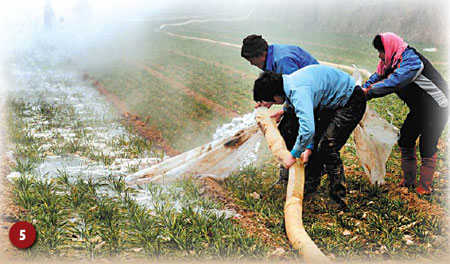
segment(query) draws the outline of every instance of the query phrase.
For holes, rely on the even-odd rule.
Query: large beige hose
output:
[[[356,66],[351,67],[346,65],[331,63],[332,62],[319,61],[320,64],[325,65],[331,66],[336,68],[342,70],[349,72],[354,73],[355,69]],[[368,78],[370,77],[372,73],[364,69],[358,69],[358,70],[362,75],[364,78]]]
[[[303,225],[302,218],[302,208],[304,184],[304,166],[302,161],[298,160],[295,164],[290,167],[289,172],[289,177],[286,200],[284,211],[285,215],[285,225],[288,238],[292,245],[302,256],[307,263],[332,263],[320,250],[314,243],[306,232]],[[265,107],[259,107],[256,111],[256,120],[267,141],[269,148],[280,164],[283,158],[290,154],[286,147],[285,143],[278,130],[274,119],[270,117],[270,111]]]

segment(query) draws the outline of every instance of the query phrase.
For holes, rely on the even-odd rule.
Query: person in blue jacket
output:
[[[285,102],[293,108],[299,124],[295,142],[290,152],[291,156],[283,161],[283,165],[288,169],[300,157],[303,162],[307,162],[305,169],[305,193],[311,193],[316,191],[321,179],[321,168],[324,167],[330,182],[330,195],[332,202],[342,208],[346,208],[345,198],[346,194],[345,174],[339,151],[346,142],[352,132],[361,119],[365,111],[366,105],[365,95],[360,86],[355,86],[355,82],[350,75],[332,67],[323,65],[309,65],[289,75],[282,75],[278,73],[265,71],[254,83],[254,100],[264,105],[281,104]],[[276,113],[277,121],[283,114],[282,110]]]
[[[276,44],[268,45],[267,41],[262,36],[253,34],[244,38],[241,50],[241,56],[247,60],[251,64],[265,71],[271,71],[283,74],[290,74],[306,66],[319,63],[310,53],[297,46]]]
[[[447,83],[427,59],[394,33],[388,32],[378,34],[373,40],[372,44],[378,51],[380,60],[376,71],[363,85],[363,89],[367,96],[368,100],[392,93],[396,93],[406,104],[410,110],[401,128],[398,142],[401,152],[401,165],[404,176],[398,186],[417,187],[416,174],[417,170],[416,141],[420,135],[420,141],[419,145],[422,164],[420,170],[420,179],[416,192],[421,195],[431,193],[433,177],[436,168],[437,144],[448,119],[448,112],[449,104]]]
[[[244,38],[241,50],[241,56],[247,60],[250,64],[255,66],[264,71],[271,71],[283,74],[290,74],[308,65],[319,64],[319,62],[310,54],[308,52],[297,46],[291,45],[284,45],[276,44],[268,45],[267,41],[259,35],[252,34]],[[297,130],[298,121],[293,110],[286,105],[284,108],[284,115],[278,127],[288,149],[291,150],[295,142],[295,137]],[[282,166],[280,166],[280,176],[275,185],[280,186],[286,184],[288,179],[288,171]],[[258,107],[259,103],[255,106]]]

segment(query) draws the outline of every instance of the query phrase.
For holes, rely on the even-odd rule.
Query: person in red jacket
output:
[[[406,104],[410,110],[401,128],[398,142],[401,152],[401,165],[404,176],[398,186],[417,187],[416,174],[417,170],[416,141],[420,136],[419,148],[421,157],[420,178],[416,192],[422,195],[431,193],[433,177],[436,168],[437,150],[437,144],[448,119],[449,100],[448,95],[448,85],[439,73],[428,60],[394,33],[388,32],[377,34],[372,43],[374,48],[378,50],[380,60],[376,71],[362,87],[368,100],[372,98],[381,97],[391,93],[396,93]]]

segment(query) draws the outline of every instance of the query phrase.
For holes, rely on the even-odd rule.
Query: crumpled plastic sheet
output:
[[[385,183],[384,179],[386,171],[386,164],[393,146],[397,141],[399,137],[399,130],[388,122],[379,116],[378,113],[367,106],[365,114],[359,124],[354,131],[354,138],[356,153],[361,162],[365,172],[368,176],[372,184],[383,184]]]

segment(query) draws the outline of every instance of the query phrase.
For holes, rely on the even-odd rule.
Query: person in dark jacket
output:
[[[448,119],[449,100],[448,95],[448,85],[439,73],[426,58],[406,43],[394,33],[389,32],[378,34],[373,40],[372,45],[378,50],[380,60],[376,71],[362,87],[368,100],[387,95],[391,93],[396,93],[400,99],[404,101],[410,110],[401,128],[398,142],[401,152],[401,165],[404,176],[398,186],[417,187],[416,192],[421,195],[431,193],[433,177],[435,171],[437,154],[437,144]],[[420,170],[420,178],[418,187],[416,177],[417,166],[416,149],[416,140],[420,136],[419,148],[422,164]]]
[[[319,62],[310,54],[308,52],[297,46],[276,44],[268,45],[267,41],[262,36],[253,34],[244,38],[241,50],[241,56],[247,60],[250,64],[255,66],[264,71],[270,71],[282,74],[290,74],[308,65],[319,64]],[[296,137],[296,133],[298,129],[298,120],[292,108],[291,109],[286,103],[283,108],[283,117],[278,127],[288,149],[291,150],[295,142]],[[286,185],[288,178],[288,171],[282,166],[280,166],[280,176],[278,180],[275,184],[277,186]],[[258,103],[255,107],[261,106]]]

